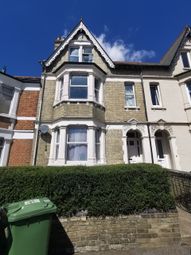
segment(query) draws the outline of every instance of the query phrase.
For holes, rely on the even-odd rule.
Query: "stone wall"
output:
[[[122,135],[122,130],[107,130],[106,135],[106,163],[109,164],[115,164],[124,163],[123,156],[123,152]]]
[[[106,82],[104,86],[104,98],[105,106],[106,110],[105,115],[106,122],[122,122],[127,121],[133,118],[134,118],[141,122],[146,120],[145,113],[142,88],[140,83],[136,83],[135,86],[135,92],[136,102],[138,109],[125,109],[125,89],[124,82]]]
[[[54,219],[51,235],[50,250],[50,255],[65,254],[73,254],[73,252],[79,253],[97,251],[116,251],[116,252],[128,250],[135,248],[145,248],[168,247],[179,244],[181,239],[177,212],[171,213],[153,213],[138,215],[134,215],[117,217],[95,218],[82,217],[62,218],[58,220]]]

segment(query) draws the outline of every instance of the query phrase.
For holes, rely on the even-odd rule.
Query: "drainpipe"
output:
[[[35,140],[34,151],[34,156],[32,165],[36,165],[37,158],[37,154],[39,143],[39,128],[41,123],[42,109],[43,101],[44,97],[44,93],[45,87],[46,77],[45,66],[43,61],[40,62],[40,63],[43,69],[43,78],[42,91],[40,100],[39,109],[39,113],[37,123],[37,128]]]
[[[143,94],[143,98],[145,109],[145,114],[147,123],[147,127],[148,131],[149,141],[151,153],[151,159],[153,165],[154,163],[153,150],[151,140],[150,125],[148,121],[148,114],[146,104],[145,92],[144,87],[143,77],[142,70],[140,74],[142,88]]]

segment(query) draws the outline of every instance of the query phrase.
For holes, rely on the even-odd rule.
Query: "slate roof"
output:
[[[165,54],[162,59],[161,58],[160,64],[165,65],[170,65],[175,56],[182,44],[182,43],[187,35],[188,35],[189,32],[190,34],[190,27],[188,26],[186,26],[184,30],[183,30],[175,41],[169,49]]]

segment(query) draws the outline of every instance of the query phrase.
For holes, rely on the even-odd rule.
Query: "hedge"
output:
[[[146,164],[133,164],[131,165],[123,165],[99,166],[87,167],[83,166],[51,167],[9,167],[0,169],[0,206],[6,203],[38,197],[45,196],[50,198],[58,207],[58,214],[61,216],[72,216],[85,211],[90,216],[110,216],[123,215],[153,211],[165,212],[175,208],[175,204],[171,195],[168,181],[167,172],[158,165]]]

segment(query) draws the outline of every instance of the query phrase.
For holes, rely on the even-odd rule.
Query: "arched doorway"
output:
[[[163,167],[170,168],[172,168],[172,157],[169,142],[170,135],[169,134],[166,130],[157,130],[155,133],[155,140],[157,156],[158,163]]]
[[[141,135],[139,131],[135,130],[131,130],[127,132],[127,145],[128,159],[128,163],[139,163],[143,162],[142,144],[141,139]]]

